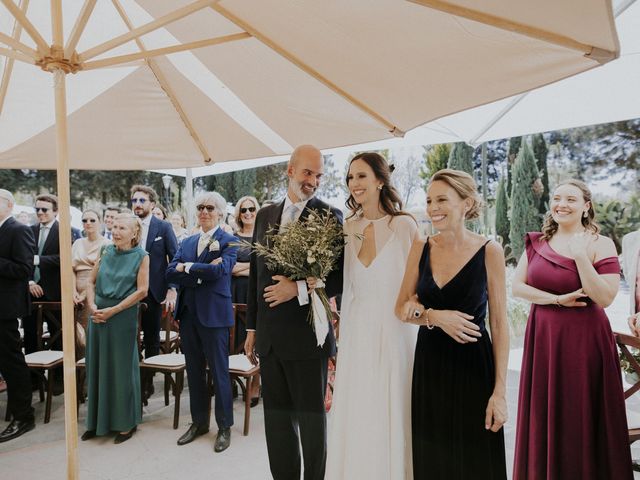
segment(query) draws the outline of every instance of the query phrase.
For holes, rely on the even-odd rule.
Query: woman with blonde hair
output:
[[[550,202],[550,207],[541,232],[526,233],[526,249],[519,261],[513,281],[513,295],[527,300],[531,306],[525,337],[520,383],[514,469],[514,480],[539,479],[633,479],[619,361],[614,338],[604,308],[611,304],[618,292],[620,267],[613,241],[599,234],[591,193],[586,185],[578,180],[568,180],[555,187]]]
[[[83,441],[114,431],[118,432],[114,440],[117,445],[131,438],[141,420],[141,394],[137,340],[139,302],[147,296],[149,277],[149,258],[147,252],[138,245],[142,234],[142,222],[133,214],[121,213],[116,216],[112,230],[114,243],[106,247],[99,261],[93,269],[91,279],[87,288],[87,301],[91,314],[88,333],[86,363],[88,386],[88,399],[87,430],[81,437]]]
[[[86,300],[86,289],[91,277],[91,273],[100,256],[101,249],[110,242],[100,234],[101,228],[100,216],[95,210],[87,209],[82,213],[82,221],[85,234],[85,238],[80,238],[73,243],[72,250],[72,266],[74,274],[73,279],[74,288],[73,299],[74,303],[78,306],[75,311],[75,318],[77,323],[80,324],[85,332],[87,328],[87,321],[89,314],[89,309]],[[77,346],[84,350],[84,340]],[[80,357],[84,356],[81,350],[79,353]]]
[[[505,265],[502,247],[497,243],[467,229],[464,222],[478,217],[482,207],[473,178],[465,172],[445,168],[435,173],[430,180],[427,190],[427,214],[438,233],[425,240],[415,241],[410,252],[402,285],[396,305],[396,314],[404,321],[420,325],[414,359],[412,398],[412,431],[414,475],[416,479],[506,479],[506,468],[503,424],[507,421],[506,391],[506,377],[509,343],[506,309]],[[486,326],[487,306],[491,312],[489,316],[490,336]]]

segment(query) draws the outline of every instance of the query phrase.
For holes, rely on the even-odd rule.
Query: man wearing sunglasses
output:
[[[147,309],[142,316],[142,324],[145,358],[149,358],[159,354],[160,343],[159,334],[163,308],[172,313],[176,299],[176,286],[167,284],[165,275],[168,264],[176,254],[177,248],[177,239],[170,223],[159,219],[152,214],[158,197],[154,189],[144,185],[133,185],[131,189],[131,208],[136,216],[140,218],[142,225],[142,233],[140,244],[149,254],[150,263],[149,270],[149,286],[147,298],[142,301],[147,304]],[[155,391],[150,377],[143,386],[145,398],[149,396]]]

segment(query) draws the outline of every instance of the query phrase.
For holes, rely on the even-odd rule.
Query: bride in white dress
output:
[[[401,199],[390,183],[390,169],[385,159],[378,154],[369,152],[358,155],[350,162],[347,182],[351,195],[346,204],[356,213],[345,221],[344,229],[348,236],[345,252],[344,278],[336,378],[332,407],[329,418],[328,456],[326,480],[397,480],[412,479],[411,417],[411,378],[417,330],[415,326],[402,322],[395,316],[394,309],[411,245],[417,234],[415,219],[401,211]]]

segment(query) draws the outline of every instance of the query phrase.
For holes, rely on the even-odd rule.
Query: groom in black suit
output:
[[[31,229],[15,220],[11,215],[14,202],[12,194],[6,190],[0,188],[0,303],[2,307],[0,314],[0,372],[7,383],[8,411],[14,419],[0,435],[0,442],[11,440],[34,428],[34,413],[31,403],[32,392],[30,374],[21,349],[21,342],[18,327],[18,317],[25,317],[30,311],[30,297],[27,283],[33,267],[33,260],[36,249],[36,244]]]
[[[309,309],[307,286],[305,280],[293,282],[279,272],[268,269],[263,258],[253,254],[251,258],[248,297],[246,353],[254,363],[256,352],[260,359],[265,418],[265,431],[271,472],[275,480],[300,480],[300,442],[304,461],[304,480],[324,480],[326,457],[326,419],[324,403],[327,381],[328,357],[336,353],[335,337],[331,324],[323,346],[317,346],[316,336],[307,320]],[[255,223],[253,241],[266,245],[266,235],[269,230],[306,217],[311,209],[321,211],[329,208],[342,223],[342,213],[314,197],[324,171],[324,162],[320,151],[313,146],[304,145],[296,148],[290,159],[287,172],[289,179],[287,195],[283,201],[263,208],[258,212]],[[342,291],[342,254],[337,268],[326,280],[326,290],[329,298]]]

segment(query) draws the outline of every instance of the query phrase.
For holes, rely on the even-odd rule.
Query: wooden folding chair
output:
[[[636,374],[638,378],[631,383],[625,380],[625,389],[624,394],[626,400],[640,390],[640,363],[634,358],[629,349],[630,347],[640,350],[640,339],[632,335],[616,332],[613,333],[618,347],[623,356],[629,363]],[[631,444],[640,438],[640,416],[627,411],[629,443]]]
[[[174,315],[170,312],[164,312],[161,320],[162,324],[162,327],[159,334],[160,336],[160,352],[164,354],[172,353],[173,352],[178,353],[180,349],[180,339],[179,332],[173,326]]]

